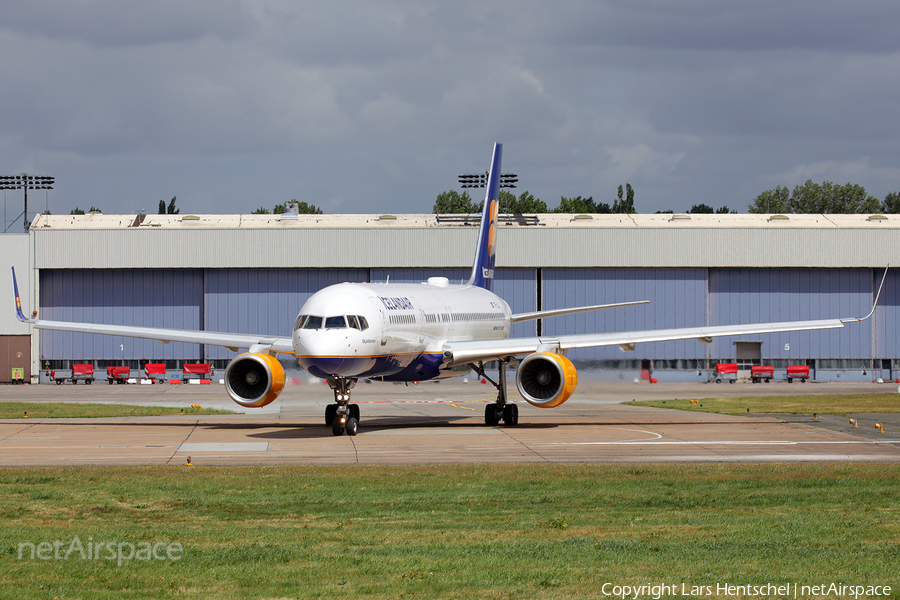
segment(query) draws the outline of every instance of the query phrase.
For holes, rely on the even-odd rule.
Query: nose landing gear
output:
[[[350,389],[356,385],[356,379],[350,379],[340,378],[327,381],[334,393],[335,403],[327,405],[325,411],[325,424],[331,426],[333,435],[340,436],[345,432],[351,436],[355,436],[358,432],[360,417],[359,405],[350,404]]]

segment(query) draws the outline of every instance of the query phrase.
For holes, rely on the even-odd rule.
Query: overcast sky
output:
[[[282,0],[9,0],[0,21],[0,174],[42,174],[56,177],[55,190],[30,194],[30,208],[59,214],[96,205],[106,213],[157,212],[159,200],[177,196],[182,213],[239,213],[296,199],[313,203],[328,213],[429,213],[438,192],[458,188],[456,175],[488,168],[493,141],[505,142],[503,171],[518,173],[521,186],[555,208],[561,196],[586,196],[612,203],[618,184],[633,184],[637,212],[684,211],[696,202],[743,211],[762,190],[811,180],[859,183],[878,199],[900,188],[900,3],[893,1],[774,0],[440,1],[339,0],[319,3]],[[8,219],[21,211],[22,192],[6,192]]]

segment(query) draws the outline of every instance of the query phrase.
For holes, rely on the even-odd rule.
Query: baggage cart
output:
[[[72,366],[72,383],[75,384],[80,380],[85,382],[85,384],[90,384],[95,380],[94,371],[94,364],[76,364]]]
[[[163,363],[146,363],[144,369],[146,378],[150,380],[153,383],[166,383],[167,381],[166,365]]]
[[[107,379],[109,384],[117,383],[118,384],[124,384],[130,377],[130,367],[126,366],[111,366],[107,368]]]
[[[787,366],[787,379],[788,383],[792,383],[793,379],[799,379],[803,382],[810,378],[809,367],[804,365],[802,366],[796,365],[794,366]]]
[[[733,383],[737,380],[738,367],[737,363],[717,363],[715,369],[714,376],[716,383],[721,383],[722,380],[727,380],[731,383]]]
[[[182,382],[187,384],[190,380],[195,379],[204,382],[209,383],[214,372],[214,370],[210,364],[184,364]]]
[[[774,377],[774,366],[755,366],[751,366],[751,380],[753,383],[757,383],[764,380],[767,383]]]

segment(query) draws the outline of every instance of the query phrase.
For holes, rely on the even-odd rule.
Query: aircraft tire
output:
[[[508,426],[513,426],[517,425],[518,421],[518,406],[515,404],[506,404],[503,409],[503,419],[504,423]]]
[[[334,436],[341,436],[344,432],[344,426],[340,423],[340,419],[335,418],[331,424],[332,428],[332,432]]]
[[[357,435],[358,431],[359,424],[356,418],[351,417],[346,424],[346,432],[349,436],[353,436]]]
[[[350,417],[356,420],[358,424],[360,420],[360,410],[358,404],[350,404],[349,407],[350,413]]]
[[[326,406],[325,413],[325,423],[328,427],[333,424],[337,412],[338,404],[330,404]]]
[[[493,427],[498,425],[500,420],[500,412],[496,403],[489,403],[485,408],[485,421],[486,425]]]

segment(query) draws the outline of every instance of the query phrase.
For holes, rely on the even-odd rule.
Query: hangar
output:
[[[422,215],[39,215],[28,234],[0,235],[1,252],[21,274],[24,308],[46,319],[286,336],[302,303],[319,288],[344,281],[420,282],[433,275],[456,281],[468,278],[477,234],[477,217]],[[900,231],[900,215],[581,215],[503,215],[499,231],[495,290],[518,312],[645,299],[649,305],[553,318],[514,325],[513,336],[678,327],[864,316],[869,312],[885,264],[900,265],[900,253],[893,239]],[[633,379],[643,365],[651,367],[660,380],[705,381],[714,363],[767,364],[782,370],[788,365],[809,365],[817,380],[868,381],[900,375],[900,351],[895,334],[900,318],[900,274],[890,272],[877,311],[870,320],[841,329],[720,338],[707,345],[693,340],[643,344],[630,353],[613,346],[572,351],[568,354],[581,372],[604,378]],[[192,362],[209,362],[222,369],[235,353],[216,347],[74,333],[33,330],[14,320],[9,290],[10,309],[0,316],[0,355],[27,339],[28,375],[35,382],[45,370],[87,361],[99,368],[124,364],[138,370],[147,362],[165,362],[170,370]],[[0,381],[8,381],[9,371],[0,361]],[[12,288],[7,278],[0,291]]]

